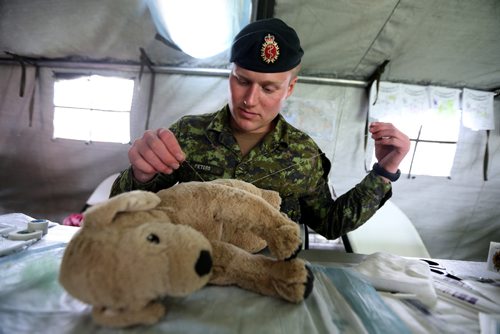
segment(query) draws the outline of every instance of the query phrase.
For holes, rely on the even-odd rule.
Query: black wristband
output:
[[[377,163],[375,163],[372,168],[373,171],[378,175],[386,178],[393,182],[399,179],[399,178],[401,174],[400,170],[398,169],[396,173],[391,173],[386,170]]]

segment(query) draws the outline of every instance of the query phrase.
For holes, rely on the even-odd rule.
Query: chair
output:
[[[98,203],[104,201],[109,198],[110,192],[113,184],[116,179],[119,175],[119,173],[116,173],[109,176],[100,183],[95,189],[91,195],[87,200],[82,212],[89,207]]]
[[[389,200],[363,225],[355,230],[348,233],[342,237],[343,242],[347,252],[351,252],[365,254],[371,254],[380,251],[402,256],[415,257],[430,258],[430,255],[421,238],[410,219],[393,203]]]

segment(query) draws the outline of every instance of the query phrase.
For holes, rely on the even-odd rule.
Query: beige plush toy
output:
[[[235,285],[264,295],[278,297],[297,304],[310,294],[313,286],[313,275],[303,260],[295,258],[301,244],[299,226],[278,210],[281,200],[277,192],[260,189],[248,183],[235,180],[217,180],[209,182],[194,182],[182,183],[156,193],[141,191],[135,191],[121,194],[90,208],[85,212],[83,225],[67,246],[62,262],[59,280],[63,287],[74,297],[93,306],[93,318],[99,324],[112,327],[124,327],[141,324],[153,324],[166,314],[164,297],[169,296],[175,297],[188,295],[208,284],[223,285]],[[271,256],[253,253],[268,245]]]

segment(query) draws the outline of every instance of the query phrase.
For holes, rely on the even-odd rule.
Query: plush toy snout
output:
[[[144,278],[150,285],[152,277],[157,277],[158,281],[162,281],[162,287],[164,295],[175,296],[185,296],[197,290],[207,284],[211,276],[212,268],[212,245],[205,236],[191,227],[184,225],[178,225],[160,222],[151,222],[137,226],[136,231],[129,236],[130,242],[123,243],[124,246],[134,244],[136,254],[129,255],[142,264],[137,264],[143,270],[135,270],[134,274],[140,274],[138,279]]]
[[[211,254],[207,251],[206,250],[202,250],[198,259],[196,263],[195,268],[196,273],[200,276],[203,276],[211,272],[212,266],[212,258]]]

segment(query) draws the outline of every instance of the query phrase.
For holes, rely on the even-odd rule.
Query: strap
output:
[[[377,101],[381,76],[384,72],[386,67],[391,60],[385,60],[382,64],[378,66],[374,73],[371,76],[368,81],[369,82],[368,89],[370,90],[374,81],[376,81],[376,93],[373,105],[375,105]],[[368,139],[369,133],[368,128],[369,130],[369,108],[367,108],[366,115],[364,133],[364,168],[366,173],[370,172],[369,171],[367,163],[367,156],[366,158]],[[368,91],[368,96],[370,96],[370,91]]]
[[[490,129],[486,130],[486,141],[484,157],[483,164],[483,180],[486,181],[488,180],[487,174],[488,170],[489,154],[489,143]]]
[[[151,73],[151,79],[148,100],[147,114],[146,118],[145,127],[146,131],[149,127],[150,117],[154,98],[155,86],[155,82],[156,74],[153,67],[154,63],[150,59],[143,48],[140,48],[141,56],[140,61],[141,59],[141,67],[139,75],[139,81],[142,79],[143,67],[147,66]]]
[[[32,127],[32,123],[34,111],[35,98],[38,85],[39,77],[39,73],[40,69],[38,65],[35,65],[35,70],[34,85],[32,93],[30,100],[29,111],[29,127]]]
[[[34,108],[34,102],[36,91],[38,85],[39,73],[39,67],[37,64],[35,59],[14,54],[6,51],[5,53],[9,55],[14,58],[14,60],[18,61],[21,67],[21,74],[19,92],[19,97],[24,97],[26,88],[26,64],[35,66],[34,87],[30,98],[29,111],[29,127],[32,127],[32,123]]]
[[[375,97],[373,104],[374,105],[376,104],[378,97],[379,88],[380,82],[381,77],[384,72],[387,65],[390,61],[391,60],[385,60],[381,65],[380,64],[372,75],[369,80],[369,84],[368,88],[372,86],[372,83],[376,81],[376,89],[377,89]]]
[[[364,149],[364,168],[366,173],[370,172],[369,171],[367,165],[367,156],[366,158],[368,139],[369,133],[368,128],[369,130],[369,110],[367,109],[365,122],[364,133],[364,141],[363,145]]]

